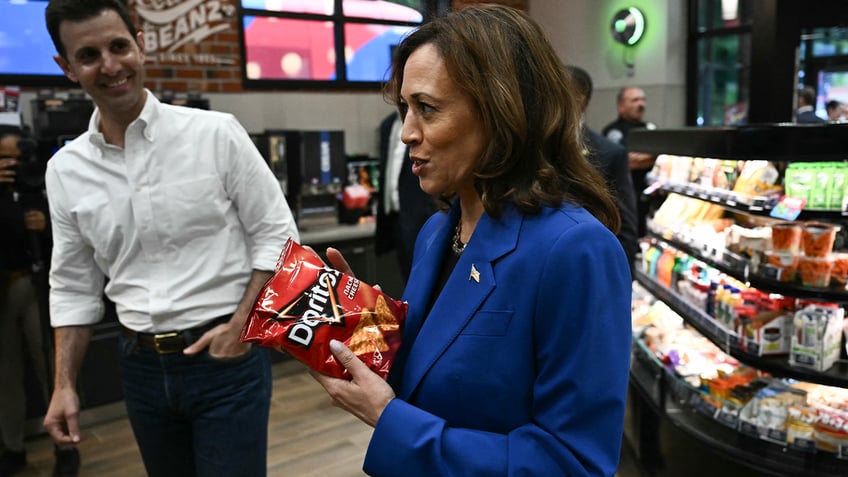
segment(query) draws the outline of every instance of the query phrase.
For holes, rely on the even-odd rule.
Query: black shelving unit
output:
[[[648,130],[644,129],[633,130],[628,137],[628,150],[657,154],[668,154],[725,159],[764,160],[775,161],[804,162],[841,161],[848,159],[848,124],[831,124],[817,125],[782,123],[732,127],[689,128]]]
[[[848,291],[835,288],[812,287],[794,283],[781,281],[760,273],[752,272],[748,259],[737,254],[726,253],[721,257],[707,257],[696,247],[682,239],[669,234],[649,232],[650,237],[667,244],[694,257],[716,269],[741,281],[748,283],[753,287],[763,291],[780,294],[797,298],[843,303],[848,303]]]
[[[766,438],[742,425],[735,414],[723,412],[702,398],[700,391],[692,387],[673,374],[639,341],[635,339],[631,371],[631,385],[654,411],[660,413],[671,426],[662,432],[671,437],[678,433],[708,446],[711,451],[693,458],[692,469],[682,475],[806,476],[829,477],[844,476],[848,465],[847,455],[843,456],[786,443],[786,437]],[[685,439],[666,437],[662,446],[671,449],[686,449]],[[720,468],[720,459],[738,463],[745,473],[730,471],[726,467]],[[648,471],[655,475],[676,475],[673,466]],[[712,466],[707,471],[704,466]]]
[[[635,338],[631,374],[630,410],[639,429],[626,429],[625,435],[635,436],[640,441],[634,444],[642,465],[651,475],[706,475],[706,469],[726,475],[848,476],[848,449],[835,453],[787,443],[778,436],[763,437],[739,420],[738,416],[711,405],[698,390],[674,375]],[[848,161],[848,124],[811,125],[766,124],[738,127],[633,130],[628,139],[629,150],[657,154],[739,160],[763,160],[786,162]],[[739,346],[739,337],[701,310],[685,301],[673,291],[638,269],[634,279],[685,319],[687,323],[742,363],[780,377],[848,388],[848,363],[841,361],[824,372],[789,365],[786,356],[755,356]],[[761,290],[796,297],[848,304],[848,292],[842,290],[806,287],[776,280],[753,268],[747,258],[734,254],[717,255],[703,248],[694,240],[654,228],[651,238],[688,254],[719,270]],[[779,197],[740,197],[732,193],[685,184],[659,184],[661,190],[717,204],[733,212],[767,217]],[[846,221],[842,211],[805,211],[799,220]],[[698,453],[709,455],[709,459],[696,459]]]
[[[684,196],[717,204],[728,210],[756,216],[768,216],[780,199],[780,195],[747,197],[734,192],[720,189],[703,187],[698,184],[670,182],[661,179],[649,178],[649,183],[660,182],[659,189],[667,193],[676,193]],[[848,216],[848,211],[830,210],[805,209],[800,214],[797,220],[839,220]]]
[[[678,314],[686,318],[686,322],[728,354],[747,365],[767,372],[775,376],[795,379],[824,385],[848,388],[848,361],[839,360],[828,370],[821,372],[810,369],[788,365],[787,356],[758,356],[749,353],[739,346],[739,339],[735,333],[725,328],[711,316],[687,302],[673,291],[658,282],[654,278],[637,269],[636,274],[636,280],[656,297],[665,303]]]

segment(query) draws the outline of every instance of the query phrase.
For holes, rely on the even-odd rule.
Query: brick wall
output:
[[[178,92],[242,92],[240,65],[242,61],[238,37],[237,0],[129,0],[128,4],[135,23],[145,34],[145,47],[147,59],[147,87],[156,92],[167,90]],[[527,11],[529,0],[487,0],[491,3],[503,4]],[[484,2],[478,0],[453,0],[454,9],[465,5]]]
[[[177,92],[242,92],[240,71],[241,57],[238,38],[236,0],[130,0],[128,4],[137,26],[144,31],[147,62],[147,87],[154,91],[171,90]]]

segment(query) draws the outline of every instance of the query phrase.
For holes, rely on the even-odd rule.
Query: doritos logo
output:
[[[331,269],[324,269],[319,275],[316,281],[299,296],[276,312],[276,316],[271,319],[278,321],[297,320],[289,327],[286,339],[296,344],[307,348],[312,344],[315,328],[322,325],[345,326],[345,320],[344,311],[339,303],[336,286],[341,276],[341,272]]]

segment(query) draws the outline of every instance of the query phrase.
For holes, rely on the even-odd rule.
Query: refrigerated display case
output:
[[[845,432],[831,450],[811,439],[795,438],[784,431],[753,426],[742,411],[742,406],[726,405],[729,401],[717,399],[696,382],[681,378],[668,360],[658,356],[640,335],[634,334],[630,389],[625,436],[647,475],[733,475],[848,476],[848,437],[848,421],[838,424]],[[667,161],[679,157],[747,161],[770,161],[782,179],[788,164],[804,162],[845,162],[848,158],[848,125],[806,125],[772,124],[736,127],[635,130],[628,140],[630,150],[668,156]],[[744,338],[675,287],[643,267],[637,267],[634,281],[682,317],[685,325],[698,331],[733,359],[761,374],[791,383],[797,381],[848,389],[848,367],[844,338],[840,337],[840,356],[833,365],[821,371],[791,363],[786,355],[761,355],[745,344]],[[848,304],[846,286],[809,286],[796,281],[782,279],[752,256],[719,249],[696,235],[649,224],[649,236],[643,240],[658,247],[667,247],[764,293],[794,298],[805,303],[829,303],[841,308]],[[648,188],[655,193],[682,196],[726,210],[728,215],[749,217],[755,223],[771,222],[784,194],[770,190],[762,195],[744,194],[690,180],[670,180],[665,176]],[[842,227],[834,249],[846,249],[845,233],[848,228],[848,210],[841,206],[802,211],[794,220],[833,223]]]

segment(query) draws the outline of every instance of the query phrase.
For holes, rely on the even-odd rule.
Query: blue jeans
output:
[[[121,367],[127,412],[149,477],[189,477],[266,476],[266,465],[269,410],[272,383],[268,350],[254,345],[246,355],[231,359],[212,358],[206,350],[195,356],[186,356],[179,353],[160,355],[149,349],[138,347],[135,342],[121,336]]]

